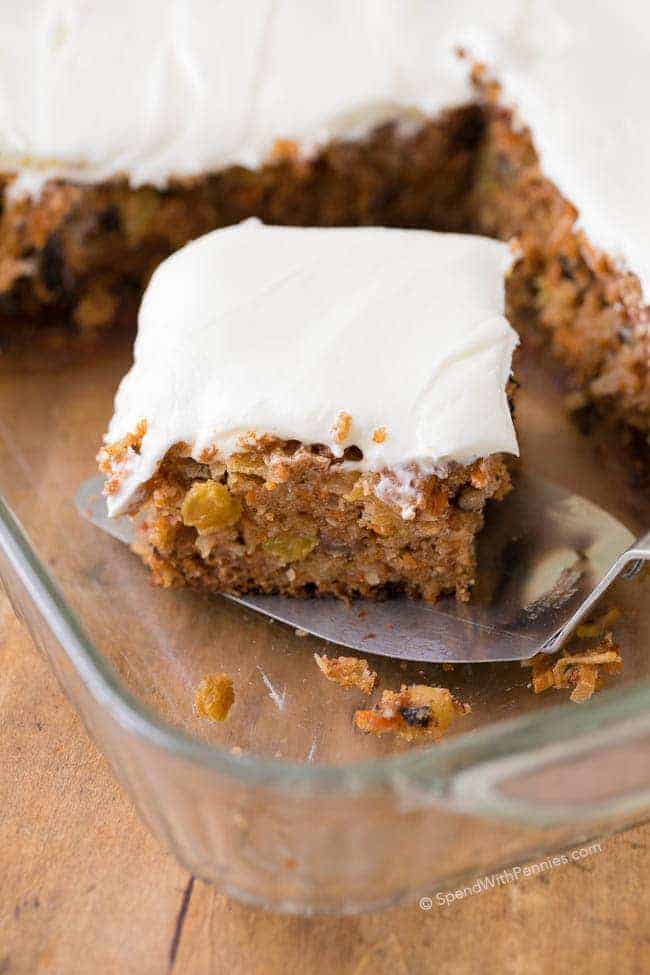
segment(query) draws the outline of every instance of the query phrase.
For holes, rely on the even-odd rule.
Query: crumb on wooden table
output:
[[[399,691],[384,690],[379,701],[372,709],[356,711],[354,717],[355,724],[359,730],[379,735],[390,732],[408,740],[429,739],[437,741],[441,739],[457,717],[465,715],[471,711],[470,705],[457,700],[447,688],[416,684],[412,685],[402,685]]]
[[[564,651],[554,657],[539,653],[528,661],[522,662],[524,666],[532,666],[532,689],[536,695],[551,688],[560,689],[571,689],[570,700],[575,703],[581,703],[587,700],[601,688],[604,676],[619,674],[623,663],[619,648],[611,632],[607,632],[599,643],[590,649],[582,652]]]
[[[377,673],[371,669],[367,661],[363,658],[340,656],[336,658],[330,658],[326,655],[320,655],[315,653],[314,658],[319,668],[327,679],[336,683],[343,687],[357,687],[366,694],[371,694],[377,678]]]
[[[206,675],[197,687],[195,694],[195,711],[198,717],[205,717],[217,722],[221,722],[226,720],[235,701],[235,697],[232,678],[224,673],[219,674]]]

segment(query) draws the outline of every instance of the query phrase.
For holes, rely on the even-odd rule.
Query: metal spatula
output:
[[[396,658],[434,662],[492,662],[525,659],[540,651],[551,653],[559,649],[576,626],[583,620],[617,576],[632,577],[650,557],[650,532],[633,544],[633,535],[614,518],[593,503],[537,478],[521,474],[511,495],[491,511],[479,543],[479,583],[467,605],[448,598],[431,605],[398,597],[384,602],[360,601],[349,605],[334,599],[292,599],[280,596],[225,597],[279,621],[345,647]],[[82,484],[75,501],[82,516],[120,541],[131,543],[133,532],[129,519],[109,519],[102,493],[103,479],[97,476]]]

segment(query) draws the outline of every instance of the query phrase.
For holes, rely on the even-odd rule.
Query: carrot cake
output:
[[[507,457],[518,452],[508,397],[512,355],[518,339],[504,316],[504,279],[513,258],[507,245],[476,236],[375,228],[302,229],[269,226],[253,219],[199,238],[169,258],[155,271],[141,305],[134,365],[121,384],[99,464],[106,474],[109,515],[131,514],[137,527],[136,549],[153,570],[155,581],[235,593],[253,590],[298,595],[377,596],[400,591],[432,601],[445,592],[466,600],[475,577],[475,542],[487,500],[503,498],[510,486]]]
[[[508,284],[508,313],[515,328],[536,329],[567,368],[575,391],[571,402],[620,421],[645,445],[650,431],[650,362],[647,296],[650,283],[650,166],[646,163],[649,21],[639,3],[544,0],[478,0],[347,3],[342,0],[247,0],[245,7],[199,0],[154,0],[47,4],[39,0],[7,0],[0,11],[0,331],[5,343],[29,332],[30,323],[63,323],[87,339],[115,321],[132,319],[143,289],[157,263],[194,237],[253,215],[271,223],[298,225],[383,225],[476,233],[521,241],[521,259]]]

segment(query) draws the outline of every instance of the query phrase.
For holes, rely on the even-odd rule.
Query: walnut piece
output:
[[[206,717],[214,721],[221,722],[225,721],[235,701],[233,682],[229,675],[222,673],[213,675],[206,675],[200,683],[195,693],[195,710],[198,717]]]
[[[343,687],[357,687],[366,694],[371,694],[377,678],[377,673],[371,669],[366,660],[362,658],[341,656],[334,658],[330,658],[326,655],[320,655],[315,653],[314,658],[319,668],[327,679],[338,684]]]

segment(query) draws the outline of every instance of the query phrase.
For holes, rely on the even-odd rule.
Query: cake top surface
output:
[[[141,305],[134,365],[120,385],[106,442],[112,443],[133,432],[143,419],[148,426],[138,454],[132,451],[121,472],[121,487],[108,501],[111,515],[124,511],[170,447],[179,442],[188,443],[196,460],[215,447],[223,457],[240,449],[248,437],[267,435],[327,446],[340,458],[348,446],[358,446],[364,455],[354,466],[369,471],[415,463],[428,474],[451,460],[464,464],[496,452],[518,452],[506,391],[517,336],[504,317],[504,275],[513,260],[507,245],[481,237],[376,228],[308,229],[267,226],[253,219],[199,238],[168,258],[154,273]]]
[[[35,191],[52,174],[89,182],[125,174],[133,185],[165,185],[171,177],[189,177],[235,164],[256,167],[267,159],[278,139],[294,140],[306,155],[334,137],[356,138],[379,122],[398,117],[413,121],[471,98],[467,67],[454,56],[455,46],[464,45],[471,56],[485,60],[503,82],[506,100],[518,105],[522,119],[532,127],[546,172],[578,207],[592,242],[630,265],[650,294],[650,115],[647,110],[650,40],[650,12],[642,0],[455,0],[454,4],[421,0],[241,0],[237,3],[208,0],[5,0],[0,6],[0,168],[20,172],[14,192]]]

